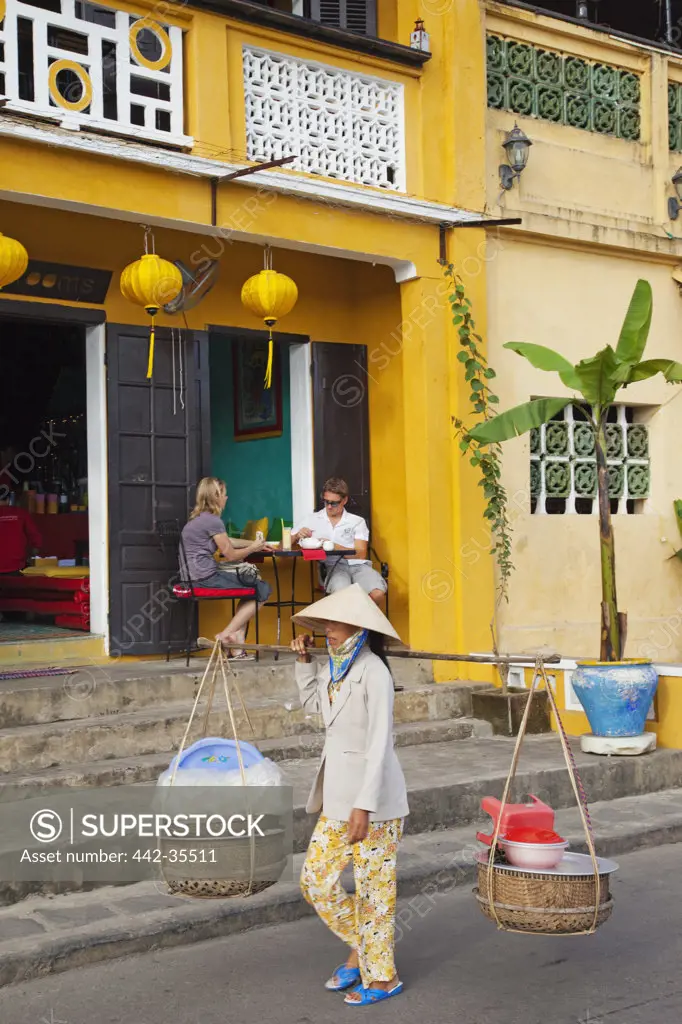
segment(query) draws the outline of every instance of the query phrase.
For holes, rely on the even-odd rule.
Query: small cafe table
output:
[[[267,602],[264,607],[275,607],[277,611],[277,644],[281,640],[282,608],[288,608],[293,616],[298,608],[307,606],[315,601],[315,564],[330,559],[335,559],[330,571],[330,575],[342,559],[350,557],[357,557],[354,549],[336,549],[332,551],[321,549],[304,549],[296,548],[289,550],[278,548],[270,552],[264,551],[251,555],[247,560],[254,563],[263,562],[267,557],[272,560],[275,585],[275,599]],[[300,559],[310,564],[310,601],[301,601],[296,599],[296,569]],[[283,599],[279,568],[279,561],[284,562],[290,561],[292,565],[290,596]],[[296,638],[296,625],[292,620],[292,639]]]

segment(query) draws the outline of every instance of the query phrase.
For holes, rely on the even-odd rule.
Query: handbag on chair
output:
[[[260,572],[257,566],[245,561],[234,563],[228,563],[219,571],[231,572],[235,573],[241,585],[245,587],[252,587],[258,582],[262,580]]]

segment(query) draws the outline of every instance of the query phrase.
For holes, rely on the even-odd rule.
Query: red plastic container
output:
[[[545,829],[508,827],[504,835],[504,839],[509,842],[517,844],[546,845],[554,845],[562,843],[565,841],[562,836],[553,831]]]
[[[504,836],[509,829],[529,829],[554,831],[555,811],[531,794],[529,803],[521,804],[507,804],[502,815],[500,834]],[[501,801],[492,797],[485,797],[481,803],[482,809],[492,817],[493,831],[489,835],[482,832],[477,833],[477,839],[487,845],[491,845],[494,832],[501,810]]]

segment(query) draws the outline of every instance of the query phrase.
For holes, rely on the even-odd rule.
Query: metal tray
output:
[[[521,868],[505,864],[495,864],[496,870],[519,872],[526,874],[539,875],[574,876],[594,876],[592,860],[589,855],[567,852],[558,866],[551,869],[541,869]],[[600,875],[610,874],[618,870],[619,866],[615,861],[603,858],[597,858]],[[489,861],[489,852],[481,850],[477,852],[475,860],[480,864],[487,865]]]

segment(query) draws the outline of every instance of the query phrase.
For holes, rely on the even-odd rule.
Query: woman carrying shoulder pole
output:
[[[291,643],[298,656],[295,669],[302,705],[307,711],[322,713],[326,731],[323,755],[307,806],[308,813],[321,812],[310,843],[301,877],[302,892],[328,927],[350,948],[349,956],[326,983],[327,990],[346,991],[345,1003],[364,1007],[398,994],[404,990],[394,963],[397,852],[408,807],[404,777],[393,744],[393,682],[383,651],[383,642],[400,639],[387,618],[357,583],[318,601],[292,617],[297,624],[314,628],[323,625],[329,656],[327,664],[316,665],[308,653],[310,638],[302,635]],[[345,866],[352,860],[356,891],[354,899],[342,887],[339,879]]]

